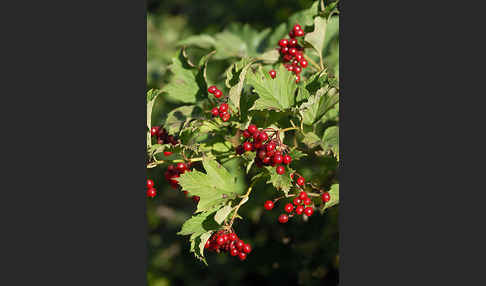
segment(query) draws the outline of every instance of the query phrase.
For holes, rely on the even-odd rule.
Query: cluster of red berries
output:
[[[180,186],[177,180],[179,176],[187,171],[190,172],[191,170],[191,162],[185,163],[180,162],[175,165],[169,165],[164,175],[166,179],[170,184],[172,188],[177,190]],[[196,203],[199,202],[199,196],[193,196],[192,198]],[[186,196],[188,193],[187,191],[183,191],[183,192]]]
[[[308,196],[306,192],[302,191],[293,199],[293,203],[287,203],[284,207],[284,211],[289,214],[281,214],[278,218],[279,223],[284,223],[288,222],[289,218],[293,216],[292,212],[295,210],[295,213],[298,215],[304,214],[311,217],[314,212],[314,208],[308,205],[312,205],[312,200]],[[274,202],[270,200],[265,202],[264,207],[267,210],[272,210],[274,206]]]
[[[284,65],[287,69],[295,74],[296,83],[300,82],[300,74],[304,68],[308,67],[308,63],[304,56],[304,47],[300,46],[297,41],[296,37],[300,37],[304,36],[304,32],[299,24],[295,24],[293,28],[289,33],[290,39],[283,38],[278,43],[280,47],[279,49],[283,60],[286,64]],[[274,78],[276,74],[273,69],[270,73],[271,77]]]
[[[285,166],[279,164],[289,165],[292,160],[291,156],[287,154],[282,154],[281,148],[278,141],[269,137],[265,130],[259,130],[257,126],[253,124],[250,124],[247,129],[243,131],[243,137],[245,138],[245,142],[237,147],[236,150],[237,154],[241,154],[252,151],[256,153],[255,164],[257,167],[261,167],[265,165],[270,166],[276,166],[276,170],[277,174],[281,175],[285,173]],[[272,137],[277,134],[273,133]]]
[[[252,249],[250,244],[246,243],[242,240],[240,240],[234,232],[230,232],[223,230],[221,230],[213,234],[207,241],[205,245],[205,249],[219,253],[222,251],[229,252],[231,256],[237,256],[241,261],[245,260]]]
[[[165,128],[161,128],[160,126],[153,126],[150,131],[151,131],[151,136],[156,136],[157,140],[157,144],[169,144],[175,145],[179,143],[179,142],[173,135],[169,135]],[[164,156],[169,156],[173,153],[169,151],[164,151]]]
[[[155,197],[157,193],[155,187],[154,189],[154,184],[153,180],[149,179],[147,179],[147,192],[146,192],[148,197],[152,197],[151,198]]]
[[[218,107],[214,107],[211,111],[212,116],[215,117],[219,116],[223,122],[224,122],[228,121],[231,117],[229,106],[227,103],[221,103]],[[208,92],[214,95],[215,97],[219,99],[222,95],[222,93],[217,87],[213,85],[208,88]]]

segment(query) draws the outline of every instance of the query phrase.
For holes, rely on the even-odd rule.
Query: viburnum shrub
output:
[[[331,68],[325,64],[326,53],[329,49],[331,20],[337,12],[335,4],[324,7],[316,1],[310,8],[296,14],[272,32],[266,30],[257,36],[245,27],[248,43],[260,43],[253,51],[247,43],[245,55],[229,41],[231,29],[215,36],[205,35],[194,36],[184,41],[182,49],[169,67],[173,77],[159,90],[148,90],[147,95],[147,168],[159,168],[167,182],[157,182],[147,179],[147,197],[156,198],[155,183],[166,184],[192,198],[197,206],[194,215],[183,224],[179,234],[190,236],[191,252],[205,263],[204,250],[220,253],[225,252],[242,260],[246,260],[253,248],[238,237],[234,231],[236,219],[244,219],[238,212],[252,196],[256,184],[271,184],[276,192],[261,202],[262,215],[274,215],[275,222],[286,224],[292,221],[306,221],[318,211],[322,215],[326,209],[339,203],[339,183],[335,174],[339,159],[339,84],[337,67]],[[311,165],[311,172],[305,174],[294,167],[300,161],[313,162],[313,158],[323,158],[336,162],[334,169],[326,172],[334,175],[324,178],[319,165]],[[152,124],[154,103],[161,98],[180,104],[166,114],[160,114],[162,125]],[[212,59],[228,61],[226,72],[211,80],[206,73]],[[210,51],[195,64],[188,53],[188,48],[194,46]],[[222,165],[234,159],[245,172],[245,176],[237,176]]]

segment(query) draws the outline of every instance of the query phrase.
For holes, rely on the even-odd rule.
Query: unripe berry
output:
[[[305,183],[305,179],[303,177],[299,177],[297,180],[297,184],[300,186],[303,186]]]
[[[288,45],[289,41],[286,39],[281,39],[279,42],[279,46],[283,47]]]
[[[151,136],[154,136],[158,134],[160,127],[156,126],[155,126],[151,128],[150,133],[151,131]]]
[[[247,254],[243,252],[240,252],[238,255],[239,259],[242,261],[246,259],[247,258]]]
[[[321,197],[323,202],[325,203],[329,201],[330,201],[331,198],[329,193],[328,192],[324,192],[326,193],[323,193]]]
[[[252,144],[249,142],[245,142],[243,145],[244,150],[247,151],[251,151],[252,149]]]
[[[304,209],[304,213],[305,215],[311,217],[314,211],[315,210],[311,207],[307,207]]]
[[[278,217],[278,221],[281,223],[287,223],[289,219],[288,215],[284,214],[282,214]]]
[[[228,111],[228,109],[229,107],[227,103],[222,103],[219,108],[219,112],[223,112]]]
[[[302,191],[300,192],[298,197],[302,200],[303,200],[308,197],[306,192]]]
[[[168,156],[172,155],[172,152],[168,151],[165,151],[163,152],[164,156]]]
[[[299,197],[295,197],[293,200],[293,203],[297,206],[301,204],[302,202],[302,201]]]
[[[301,205],[300,205],[296,207],[295,212],[299,215],[301,215],[304,211],[304,209],[305,207]]]
[[[288,163],[289,165],[292,159],[290,155],[287,154],[283,156],[283,163],[288,165]]]
[[[292,212],[294,207],[291,203],[287,203],[284,208],[285,211],[289,213],[290,213]]]
[[[272,70],[269,71],[269,73],[272,79],[274,79],[276,76],[276,71],[272,69]]]
[[[277,164],[279,164],[283,162],[283,156],[279,154],[275,154],[273,158],[273,162]]]
[[[154,181],[150,179],[147,179],[146,184],[148,189],[149,188],[153,188],[154,186]]]
[[[212,94],[214,94],[217,89],[217,87],[213,85],[212,87],[211,85],[208,89],[208,92]]]
[[[235,256],[239,255],[239,251],[235,248],[230,250],[230,254],[231,256]]]
[[[302,68],[306,68],[308,65],[308,64],[307,60],[303,59],[301,61],[300,59],[300,64]]]
[[[274,204],[271,200],[267,200],[264,205],[264,207],[266,210],[270,210],[273,209],[274,205]]]
[[[252,135],[251,134],[248,130],[245,130],[242,132],[243,136],[243,137],[248,138]]]
[[[310,205],[312,202],[312,200],[308,197],[304,199],[303,202],[305,205]]]
[[[251,248],[250,244],[244,244],[243,249],[244,252],[248,254],[249,253],[250,253],[252,249]]]
[[[252,124],[250,124],[247,129],[251,134],[256,133],[254,132],[258,131],[258,129],[256,125]]]
[[[222,96],[222,92],[218,89],[216,89],[214,93],[213,93],[216,98],[220,98]]]
[[[156,189],[154,188],[149,188],[147,191],[147,196],[152,198],[156,196],[157,192],[156,194]]]
[[[212,108],[211,112],[212,116],[217,117],[215,116],[219,116],[219,111],[217,107],[213,107],[215,108]]]
[[[276,170],[277,174],[281,175],[285,173],[285,167],[281,165],[277,166]]]

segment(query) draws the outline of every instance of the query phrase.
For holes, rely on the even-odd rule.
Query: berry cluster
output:
[[[270,166],[276,166],[276,170],[277,174],[281,175],[285,173],[285,166],[279,164],[289,165],[292,160],[291,156],[287,154],[283,154],[286,150],[278,139],[278,132],[272,129],[259,130],[257,126],[253,124],[250,124],[247,129],[242,132],[245,139],[244,143],[236,148],[237,155],[252,151],[256,153],[255,164],[257,167],[261,167],[265,165]],[[267,135],[267,131],[272,132],[271,136]]]
[[[223,230],[219,230],[218,232],[212,234],[212,235],[207,241],[205,245],[205,249],[219,253],[222,251],[229,252],[231,256],[237,256],[241,261],[245,260],[252,249],[250,244],[246,243],[242,240],[239,239],[235,233]]]
[[[190,172],[191,170],[191,162],[185,163],[180,162],[175,165],[169,165],[164,175],[166,179],[170,184],[172,188],[177,190],[180,186],[176,178],[180,177],[180,174],[182,174],[186,172],[186,171]],[[191,197],[196,203],[199,202],[200,197],[196,196]],[[183,192],[186,196],[188,193],[187,191],[183,191]]]
[[[152,197],[151,198],[155,197],[157,193],[155,187],[154,189],[154,184],[153,180],[149,179],[147,179],[147,192],[146,192],[148,197]]]
[[[290,39],[284,38],[279,41],[279,48],[282,59],[286,64],[284,65],[287,69],[295,74],[296,83],[300,82],[300,74],[304,68],[308,67],[308,63],[304,56],[304,47],[300,46],[296,38],[304,36],[304,32],[299,24],[295,24],[293,28],[289,33]],[[270,73],[271,77],[274,78],[276,74],[273,69]]]
[[[308,205],[312,205],[312,200],[310,199],[305,191],[301,191],[293,200],[293,203],[287,203],[284,207],[284,211],[289,214],[281,214],[278,218],[279,223],[287,223],[290,217],[294,216],[293,212],[295,211],[295,214],[300,215],[304,214],[309,217],[314,213],[314,208]],[[264,207],[267,211],[273,209],[274,203],[269,200],[265,202]]]
[[[221,103],[218,107],[214,107],[211,111],[212,116],[215,117],[219,116],[223,122],[224,122],[228,121],[231,117],[231,116],[228,103]],[[222,93],[217,87],[213,85],[208,88],[208,92],[214,95],[217,99],[221,98],[222,94]]]
[[[161,128],[160,126],[153,126],[150,131],[151,132],[151,136],[156,136],[157,140],[157,144],[168,144],[175,145],[179,143],[179,142],[173,135],[169,135],[165,128]],[[164,156],[169,156],[173,153],[169,151],[164,151]]]

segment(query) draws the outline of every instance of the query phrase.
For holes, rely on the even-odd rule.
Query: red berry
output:
[[[254,132],[258,131],[258,129],[256,125],[252,124],[250,124],[247,129],[251,134],[256,133]]]
[[[235,244],[236,248],[239,250],[241,250],[243,248],[244,244],[245,243],[241,240],[238,240]]]
[[[285,211],[289,213],[290,213],[292,212],[294,207],[291,203],[287,203],[284,208]]]
[[[209,248],[211,244],[210,239],[208,239],[205,244],[205,249],[208,249]]]
[[[306,207],[304,210],[304,214],[307,216],[312,216],[312,215],[314,211],[314,209],[310,207]]]
[[[295,47],[297,44],[297,40],[293,38],[289,40],[288,43],[290,47]]]
[[[258,157],[263,160],[266,156],[266,154],[265,150],[259,150],[258,153]]]
[[[296,59],[295,58],[292,62],[293,67],[294,65],[294,70],[296,65],[297,66],[299,63],[300,62]]]
[[[295,212],[299,215],[301,215],[304,211],[304,209],[305,207],[301,205],[300,205],[296,207]]]
[[[285,54],[287,54],[289,49],[289,47],[285,46],[286,47],[281,47],[280,49],[280,53]]]
[[[228,113],[226,113],[221,115],[220,114],[220,118],[221,118],[223,122],[227,122],[231,117],[232,116]]]
[[[278,221],[281,223],[287,223],[289,219],[288,215],[284,214],[282,214],[278,217]]]
[[[254,132],[252,136],[254,141],[254,142],[258,140],[259,138],[260,133],[258,130]]]
[[[274,163],[278,164],[282,163],[283,159],[283,156],[277,153],[277,154],[274,155],[273,160]]]
[[[303,186],[305,183],[305,179],[303,177],[299,177],[297,180],[297,184],[300,186]]]
[[[269,150],[271,151],[267,151],[267,156],[273,158],[273,157],[275,154],[276,153],[275,150]]]
[[[212,108],[211,112],[212,116],[217,117],[215,116],[219,116],[219,111],[217,107],[213,107],[215,108]]]
[[[281,165],[277,166],[276,170],[277,174],[281,175],[285,173],[285,167]]]
[[[235,256],[239,255],[239,251],[235,248],[230,250],[230,254],[231,256]]]
[[[295,82],[298,83],[299,83],[301,78],[299,74],[298,73],[295,77]]]
[[[194,202],[198,203],[200,201],[200,197],[198,196],[193,196],[192,198]]]
[[[252,149],[252,144],[249,142],[245,142],[243,145],[244,150],[247,151],[251,151]]]
[[[287,62],[291,60],[292,59],[292,55],[291,55],[287,53],[287,54],[284,55],[283,60],[285,62]]]
[[[244,252],[248,254],[249,253],[250,253],[252,249],[251,250],[251,245],[249,244],[244,244],[243,249]]]
[[[293,181],[294,177],[294,173],[291,173],[290,176],[290,177]]]
[[[222,103],[219,108],[219,112],[223,112],[228,111],[228,109],[229,107],[227,103]]]
[[[304,57],[303,56],[302,52],[298,51],[300,52],[297,52],[294,58],[299,62],[301,62]]]
[[[222,92],[218,89],[216,89],[214,93],[213,93],[216,98],[220,98],[222,96]]]
[[[147,179],[146,183],[147,187],[148,189],[149,187],[149,189],[154,187],[154,181],[150,179]]]
[[[264,207],[266,210],[270,210],[273,209],[274,205],[274,204],[271,200],[267,200],[264,205]]]
[[[151,131],[151,136],[154,136],[158,134],[160,127],[156,126],[155,126],[151,128],[150,133]]]
[[[273,142],[271,142],[267,144],[266,147],[267,152],[269,152],[273,150],[275,150],[276,146],[277,145]]]
[[[222,236],[224,240],[225,244],[229,239],[229,236],[227,234],[223,234]]]
[[[230,241],[233,241],[239,238],[237,236],[235,233],[230,233],[228,237]]]
[[[157,192],[156,194],[156,189],[154,188],[149,188],[147,191],[147,196],[152,198],[156,196]]]
[[[172,152],[168,151],[165,151],[163,152],[164,156],[168,156],[172,155]]]
[[[176,169],[175,165],[169,165],[167,169],[169,172],[173,172],[177,170]]]
[[[238,255],[239,259],[242,261],[246,259],[247,258],[247,254],[243,252],[240,252]]]
[[[294,30],[290,31],[288,35],[289,35],[290,38],[295,38],[295,36],[293,31]]]
[[[221,236],[218,236],[216,240],[217,244],[219,245],[223,245],[225,242],[224,238],[221,234]]]
[[[308,62],[304,59],[302,59],[301,61],[300,59],[300,64],[302,68],[306,68],[308,66]]]
[[[283,47],[288,45],[289,41],[286,39],[281,39],[279,42],[279,46]]]
[[[328,192],[324,192],[326,193],[323,193],[321,197],[323,202],[325,203],[329,201],[330,201],[331,198],[329,193]]]
[[[294,33],[295,37],[301,37],[305,35],[303,34],[305,34],[303,30],[295,30]]]
[[[253,148],[256,150],[261,148],[262,147],[262,143],[260,141],[256,141],[258,142],[253,143]]]
[[[269,71],[269,73],[272,79],[274,79],[276,76],[276,71],[272,69],[272,70]]]
[[[297,51],[297,49],[295,48],[290,48],[288,52],[288,54],[293,55],[291,56],[295,56],[295,55]]]
[[[294,70],[294,66],[293,65],[289,65],[288,67],[287,65],[287,70],[291,72],[295,71]]]
[[[290,164],[291,160],[292,160],[291,156],[286,154],[286,155],[283,156],[283,163],[286,164]]]
[[[306,192],[302,191],[300,192],[298,197],[302,200],[303,200],[308,197]]]
[[[305,205],[310,205],[312,202],[312,200],[308,197],[304,199],[303,202]]]
[[[218,90],[216,86],[212,85],[214,86],[210,86],[208,89],[208,92],[212,94],[214,94],[216,90]]]
[[[180,162],[179,164],[178,162],[176,168],[179,172],[184,173],[186,169],[186,165],[184,163]]]
[[[297,206],[301,204],[302,202],[302,201],[299,197],[295,197],[293,200],[293,203]]]
[[[263,163],[265,164],[269,164],[271,160],[271,157],[268,156],[263,159],[262,160]]]
[[[299,24],[295,24],[293,28],[293,30],[294,32],[298,30],[302,30],[301,26]]]
[[[245,130],[243,132],[243,136],[246,138],[248,138],[252,135],[251,134],[248,130]]]
[[[300,74],[302,70],[303,69],[299,66],[294,66],[294,69],[293,70],[295,74]]]

